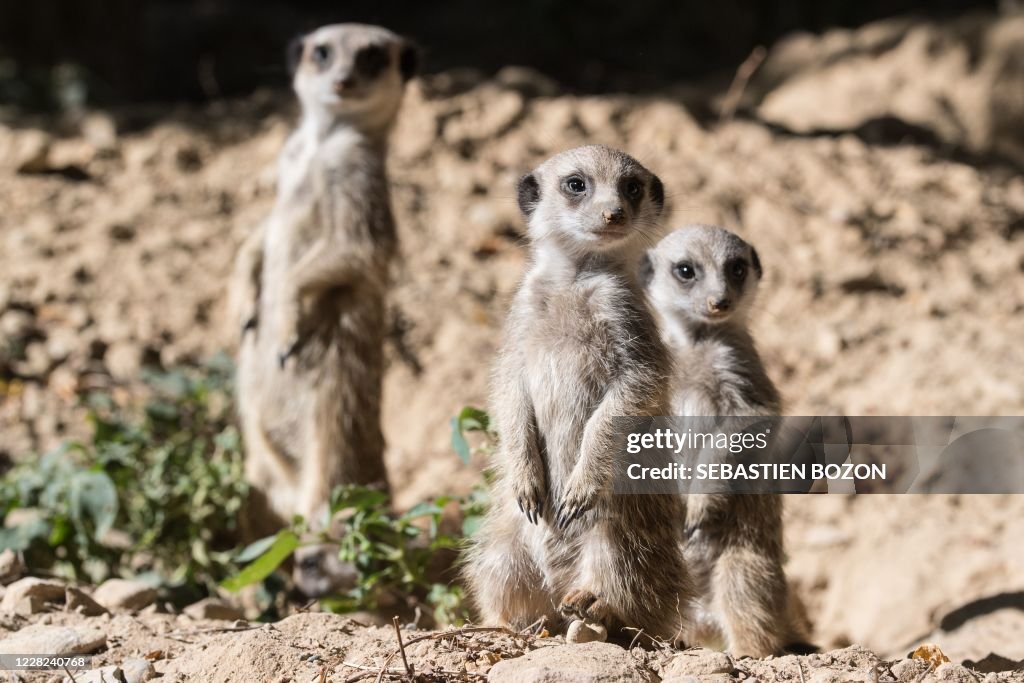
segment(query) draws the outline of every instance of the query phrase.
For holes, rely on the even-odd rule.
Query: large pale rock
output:
[[[203,619],[232,621],[244,618],[244,614],[242,610],[235,606],[225,601],[215,598],[206,598],[190,605],[184,609],[184,613],[191,618],[199,620]]]
[[[26,569],[19,555],[10,549],[6,549],[0,553],[0,585],[6,585],[20,579]]]
[[[570,624],[566,633],[566,643],[605,642],[607,639],[607,630],[602,624],[591,624],[578,619]]]
[[[614,644],[591,642],[591,643],[544,647],[517,658],[499,662],[489,671],[488,680],[492,683],[596,683],[653,682],[658,680],[656,675],[636,661],[627,650]]]
[[[27,577],[10,584],[5,591],[2,602],[0,602],[0,611],[25,614],[41,611],[43,604],[49,602],[61,602],[64,598],[65,587],[62,582],[32,577]]]
[[[128,683],[125,675],[121,668],[115,665],[112,665],[75,673],[74,678],[66,677],[63,679],[63,683]]]
[[[78,589],[73,587],[67,587],[65,594],[65,611],[78,613],[84,616],[99,616],[108,613],[108,610],[94,600],[89,595]]]
[[[98,603],[110,610],[129,610],[134,611],[142,609],[153,603],[157,598],[157,591],[147,584],[142,582],[116,578],[107,580],[95,590],[92,597]]]
[[[153,664],[145,659],[137,658],[133,658],[124,661],[121,666],[125,679],[125,683],[141,683],[155,677],[156,673]]]
[[[0,641],[0,654],[49,654],[62,656],[93,653],[106,646],[106,635],[98,629],[82,627],[54,626],[36,624],[28,626]]]

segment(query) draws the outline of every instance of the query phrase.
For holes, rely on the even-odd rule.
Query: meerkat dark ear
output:
[[[417,75],[419,67],[420,59],[419,49],[416,45],[406,42],[401,49],[399,59],[399,67],[403,80],[407,81]]]
[[[762,278],[763,272],[762,265],[757,251],[751,246],[751,258],[752,266],[758,277],[758,278]]]
[[[638,280],[642,287],[646,289],[650,284],[654,276],[654,267],[650,252],[644,252],[644,253],[639,264],[638,273]]]
[[[289,42],[286,53],[286,60],[288,71],[290,77],[293,77],[298,68],[303,56],[305,35],[298,35]]]
[[[523,176],[519,181],[517,187],[517,199],[519,208],[524,216],[529,217],[535,209],[540,199],[540,189],[538,181],[533,173]]]
[[[663,211],[665,199],[663,182],[656,176],[652,176],[650,191],[652,200],[658,209],[659,213]]]

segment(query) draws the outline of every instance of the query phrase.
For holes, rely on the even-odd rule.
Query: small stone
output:
[[[0,585],[7,585],[19,579],[24,573],[26,568],[19,554],[10,549],[6,549],[0,553]]]
[[[693,676],[701,677],[717,674],[729,674],[736,669],[732,659],[727,653],[704,649],[695,649],[678,654],[665,666],[664,673],[665,680]]]
[[[154,603],[157,598],[157,591],[144,582],[116,578],[107,580],[95,590],[92,597],[98,603],[110,610],[124,610],[135,611],[140,610]]]
[[[77,613],[87,617],[98,616],[108,613],[108,610],[94,600],[88,594],[77,588],[71,587],[67,587],[65,593],[65,611]]]
[[[199,620],[203,619],[232,621],[242,619],[244,615],[243,611],[237,607],[217,598],[210,597],[199,601],[189,606],[184,609],[184,614],[194,619]]]
[[[42,173],[48,170],[52,141],[52,137],[43,131],[29,130],[18,134],[13,146],[12,164],[17,173],[26,174]]]
[[[141,683],[155,677],[156,673],[153,664],[145,659],[137,658],[133,658],[124,661],[121,666],[125,679],[126,683]]]
[[[5,312],[0,318],[0,334],[10,339],[19,339],[25,337],[32,329],[34,325],[34,317],[29,313],[25,311],[16,309],[12,309]]]
[[[123,341],[117,341],[109,346],[104,356],[104,363],[113,378],[122,381],[128,381],[136,379],[141,366],[141,353],[139,347],[134,343]]]
[[[80,126],[81,133],[85,140],[98,151],[110,151],[117,147],[117,131],[115,122],[108,114],[94,113],[85,117]]]
[[[569,626],[565,637],[567,643],[605,642],[607,639],[607,630],[603,625],[588,623],[582,620],[575,620]]]
[[[53,602],[59,602],[63,600],[65,587],[62,582],[29,577],[19,580],[9,585],[6,590],[3,599],[0,603],[0,611],[17,612],[17,607],[29,607],[32,602],[22,603],[27,599],[34,599],[40,603]],[[29,613],[36,613],[37,610]]]
[[[81,627],[53,626],[36,624],[28,626],[0,641],[0,654],[48,654],[62,656],[92,653],[106,646],[106,637],[103,632],[97,629]]]

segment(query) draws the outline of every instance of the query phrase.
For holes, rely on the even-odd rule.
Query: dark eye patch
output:
[[[390,65],[390,56],[388,51],[385,47],[378,45],[371,45],[361,49],[356,53],[354,63],[356,72],[364,77],[372,79],[377,77]]]
[[[725,266],[725,272],[728,279],[735,283],[742,283],[746,278],[748,271],[748,265],[746,261],[739,258],[728,260]]]
[[[644,196],[644,184],[637,178],[627,176],[620,181],[619,191],[623,198],[635,209],[638,207]]]

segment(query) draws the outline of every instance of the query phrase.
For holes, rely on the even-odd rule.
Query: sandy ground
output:
[[[683,86],[647,96],[570,97],[536,74],[510,68],[488,79],[472,73],[442,74],[412,85],[393,142],[391,170],[403,254],[394,285],[384,417],[390,471],[401,508],[438,493],[466,491],[477,479],[480,464],[465,468],[450,451],[448,419],[464,405],[485,405],[488,373],[506,305],[523,267],[522,227],[512,195],[516,177],[553,152],[589,141],[625,148],[660,175],[668,192],[671,226],[716,221],[755,243],[767,270],[754,326],[769,372],[784,392],[789,414],[1021,415],[1024,410],[1024,130],[1024,19],[969,18],[944,26],[892,20],[856,31],[794,37],[773,48],[743,97],[745,114],[724,122],[691,113],[712,111],[719,101],[707,91]],[[189,108],[95,114],[71,123],[39,122],[46,131],[0,126],[0,461],[46,448],[83,429],[77,398],[93,387],[110,387],[126,398],[137,391],[140,365],[194,363],[235,342],[225,316],[224,288],[237,245],[269,209],[274,190],[273,162],[294,118],[286,95],[262,92],[247,100]],[[995,653],[1024,660],[1024,496],[808,496],[788,504],[788,571],[807,609],[816,642],[828,648],[855,643],[887,657],[903,656],[920,640],[937,641],[956,662]],[[173,667],[185,677],[193,659]]]

